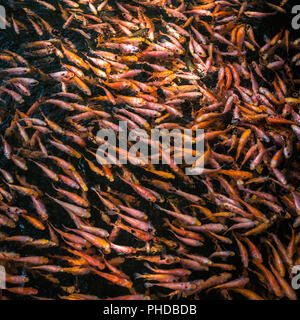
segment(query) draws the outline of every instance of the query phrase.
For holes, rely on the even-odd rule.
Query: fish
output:
[[[269,28],[264,26],[269,19],[285,19],[289,11],[289,1],[259,3],[255,1],[171,1],[167,0],[135,1],[53,1],[35,0],[32,7],[25,1],[12,1],[4,22],[8,32],[4,33],[0,54],[1,69],[0,100],[0,240],[5,246],[0,250],[0,259],[5,265],[10,285],[2,294],[3,298],[16,299],[24,295],[37,299],[97,300],[170,299],[174,296],[195,299],[218,298],[232,300],[243,298],[257,300],[287,299],[296,300],[297,296],[290,284],[290,270],[299,260],[299,179],[300,122],[297,68],[300,63],[300,41],[288,27],[276,24]],[[83,284],[86,275],[101,283],[101,290],[90,292],[89,284]],[[141,145],[158,150],[155,154],[144,155]],[[152,129],[165,133],[158,142],[152,136]],[[111,285],[124,287],[122,295],[110,290]],[[45,290],[37,276],[48,280],[49,290]],[[126,140],[124,135],[138,129],[143,131]],[[67,274],[69,279],[77,279],[71,287],[66,278],[57,275]],[[173,134],[167,147],[163,140],[169,133]],[[181,152],[194,158],[191,164]],[[21,14],[16,16],[16,5]],[[201,152],[195,149],[201,143]],[[184,145],[175,144],[180,140]]]

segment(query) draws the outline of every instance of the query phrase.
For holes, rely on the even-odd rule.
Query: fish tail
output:
[[[149,288],[153,286],[154,284],[147,282],[143,285],[147,288]]]
[[[139,279],[143,276],[142,275],[138,273],[134,273],[134,274],[135,279]]]

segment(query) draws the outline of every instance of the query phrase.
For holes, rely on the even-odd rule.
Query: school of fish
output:
[[[300,264],[300,112],[299,75],[296,71],[300,64],[300,37],[296,38],[288,27],[275,26],[269,30],[263,28],[265,19],[282,19],[288,12],[291,1],[196,0],[192,1],[176,0],[11,0],[6,2],[6,30],[1,30],[0,63],[0,265],[6,269],[6,289],[0,290],[0,300],[23,299],[113,300],[166,299],[248,299],[252,300],[297,299],[297,291],[292,288],[293,267]],[[185,166],[174,161],[181,151],[173,147],[167,164],[153,164],[144,162],[116,145],[117,154],[128,157],[131,163],[124,165],[97,161],[97,149],[105,142],[96,135],[99,129],[111,129],[118,134],[120,121],[125,121],[130,129],[203,129],[205,151],[193,164],[195,171],[200,160],[206,165],[200,174],[186,175]],[[166,151],[159,145],[159,157],[167,158]],[[145,141],[150,147],[153,142],[149,134]]]

